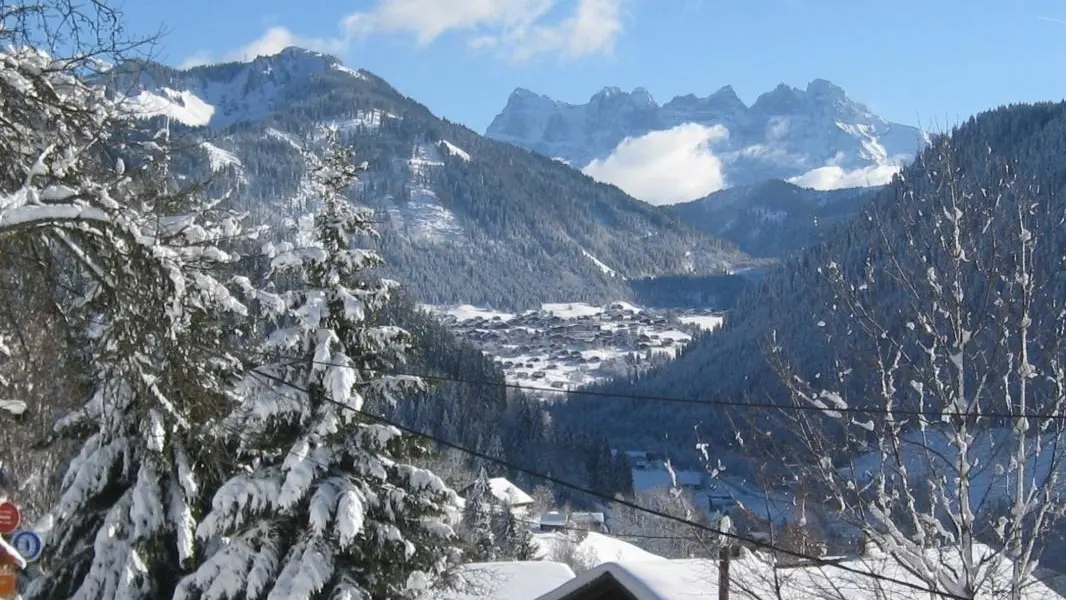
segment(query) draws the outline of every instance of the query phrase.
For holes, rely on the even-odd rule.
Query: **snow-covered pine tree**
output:
[[[506,506],[506,510],[496,516],[496,538],[499,543],[498,559],[524,561],[537,560],[539,551],[536,545],[528,522],[522,519],[512,510],[510,506]]]
[[[489,479],[484,468],[481,468],[473,483],[469,487],[465,497],[461,525],[461,534],[466,547],[466,558],[468,562],[485,562],[497,560],[497,545],[494,533],[494,516],[495,508],[491,492]]]
[[[104,2],[81,3],[46,0],[42,2],[13,1],[0,6],[0,212],[0,238],[25,242],[66,270],[64,291],[39,301],[54,304],[70,327],[83,333],[82,355],[92,392],[82,406],[58,423],[56,435],[71,435],[84,443],[65,474],[45,549],[42,574],[27,591],[30,598],[127,599],[167,596],[191,556],[199,485],[193,473],[206,471],[190,453],[196,422],[218,405],[228,369],[226,316],[243,309],[211,273],[233,257],[217,247],[223,238],[240,230],[237,218],[221,217],[204,226],[199,216],[209,209],[183,194],[167,194],[155,185],[156,144],[134,144],[135,118],[97,87],[85,83],[97,59],[105,56],[118,63],[132,45],[121,38],[121,17]],[[58,40],[65,56],[42,51]],[[117,152],[137,161],[117,160]]]
[[[341,146],[336,131],[330,131],[324,156],[306,155],[308,177],[302,189],[315,213],[298,219],[294,239],[273,250],[272,266],[275,283],[288,273],[291,288],[258,294],[260,306],[272,327],[262,348],[264,358],[240,388],[241,403],[222,423],[220,432],[229,436],[243,468],[221,486],[196,534],[211,547],[198,569],[182,581],[175,597],[185,599],[386,599],[418,596],[450,565],[454,533],[444,517],[455,508],[457,497],[434,473],[403,462],[419,451],[417,443],[393,427],[376,423],[361,412],[366,398],[372,395],[388,399],[422,384],[415,378],[387,374],[408,352],[408,335],[398,327],[374,325],[373,314],[382,308],[395,284],[374,278],[369,270],[382,262],[375,252],[351,248],[352,237],[373,234],[370,212],[353,206],[346,197],[358,171],[350,150]]]

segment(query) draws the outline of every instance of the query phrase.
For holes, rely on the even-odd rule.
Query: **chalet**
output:
[[[508,480],[502,477],[489,479],[489,492],[493,499],[493,509],[499,511],[508,506],[516,514],[528,514],[534,502],[531,496]],[[461,490],[462,495],[468,494],[474,484],[470,484]]]
[[[549,511],[541,515],[539,519],[539,531],[544,532],[566,531],[569,527],[567,514],[559,511]]]

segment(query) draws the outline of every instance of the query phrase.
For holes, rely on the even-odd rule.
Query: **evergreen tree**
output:
[[[372,234],[369,212],[352,207],[345,194],[357,177],[350,150],[339,146],[336,132],[330,133],[323,159],[307,154],[309,178],[303,190],[318,213],[297,220],[294,241],[277,247],[272,260],[273,275],[292,273],[296,279],[292,289],[256,294],[272,327],[262,350],[267,358],[240,387],[241,403],[219,428],[233,440],[235,453],[247,469],[236,473],[215,493],[212,507],[196,532],[211,548],[198,569],[180,583],[177,598],[355,599],[416,597],[448,567],[453,531],[443,518],[457,497],[434,473],[405,463],[418,454],[419,447],[393,427],[373,423],[361,414],[366,397],[388,398],[421,385],[417,379],[384,374],[404,360],[409,338],[399,327],[374,325],[372,318],[388,299],[393,283],[372,278],[367,271],[381,263],[376,253],[349,247],[352,236]]]
[[[467,547],[468,562],[480,562],[493,561],[497,559],[497,543],[493,528],[494,513],[495,509],[488,476],[484,468],[480,468],[476,479],[468,490],[462,518],[463,539]]]
[[[506,510],[496,516],[499,522],[497,537],[500,547],[499,558],[507,560],[528,561],[537,559],[538,550],[528,523],[519,518],[509,505]]]

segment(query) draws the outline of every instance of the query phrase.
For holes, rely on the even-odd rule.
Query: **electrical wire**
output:
[[[575,491],[589,496],[601,499],[670,521],[684,525],[756,548],[806,560],[816,566],[836,568],[842,571],[882,581],[925,593],[930,593],[955,600],[969,600],[964,597],[904,580],[848,566],[840,560],[830,560],[777,546],[771,543],[723,530],[642,506],[634,502],[609,496],[593,490],[485,453],[402,425],[383,417],[362,411],[343,403],[323,397],[323,401],[405,433],[431,441],[437,444],[504,467]],[[253,369],[252,373],[305,394],[310,391],[275,375]]]

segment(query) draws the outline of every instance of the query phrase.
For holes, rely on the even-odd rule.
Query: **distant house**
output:
[[[559,511],[550,511],[540,515],[539,522],[539,527],[540,531],[545,532],[564,531],[569,528],[567,514]]]
[[[528,514],[534,502],[534,498],[504,477],[489,478],[489,491],[494,501],[493,508],[498,511],[507,505],[515,514]],[[461,494],[466,495],[473,488],[472,483],[461,490]]]
[[[601,533],[606,533],[605,516],[603,512],[577,512],[549,511],[539,516],[538,524],[540,532],[550,532],[580,530]]]

